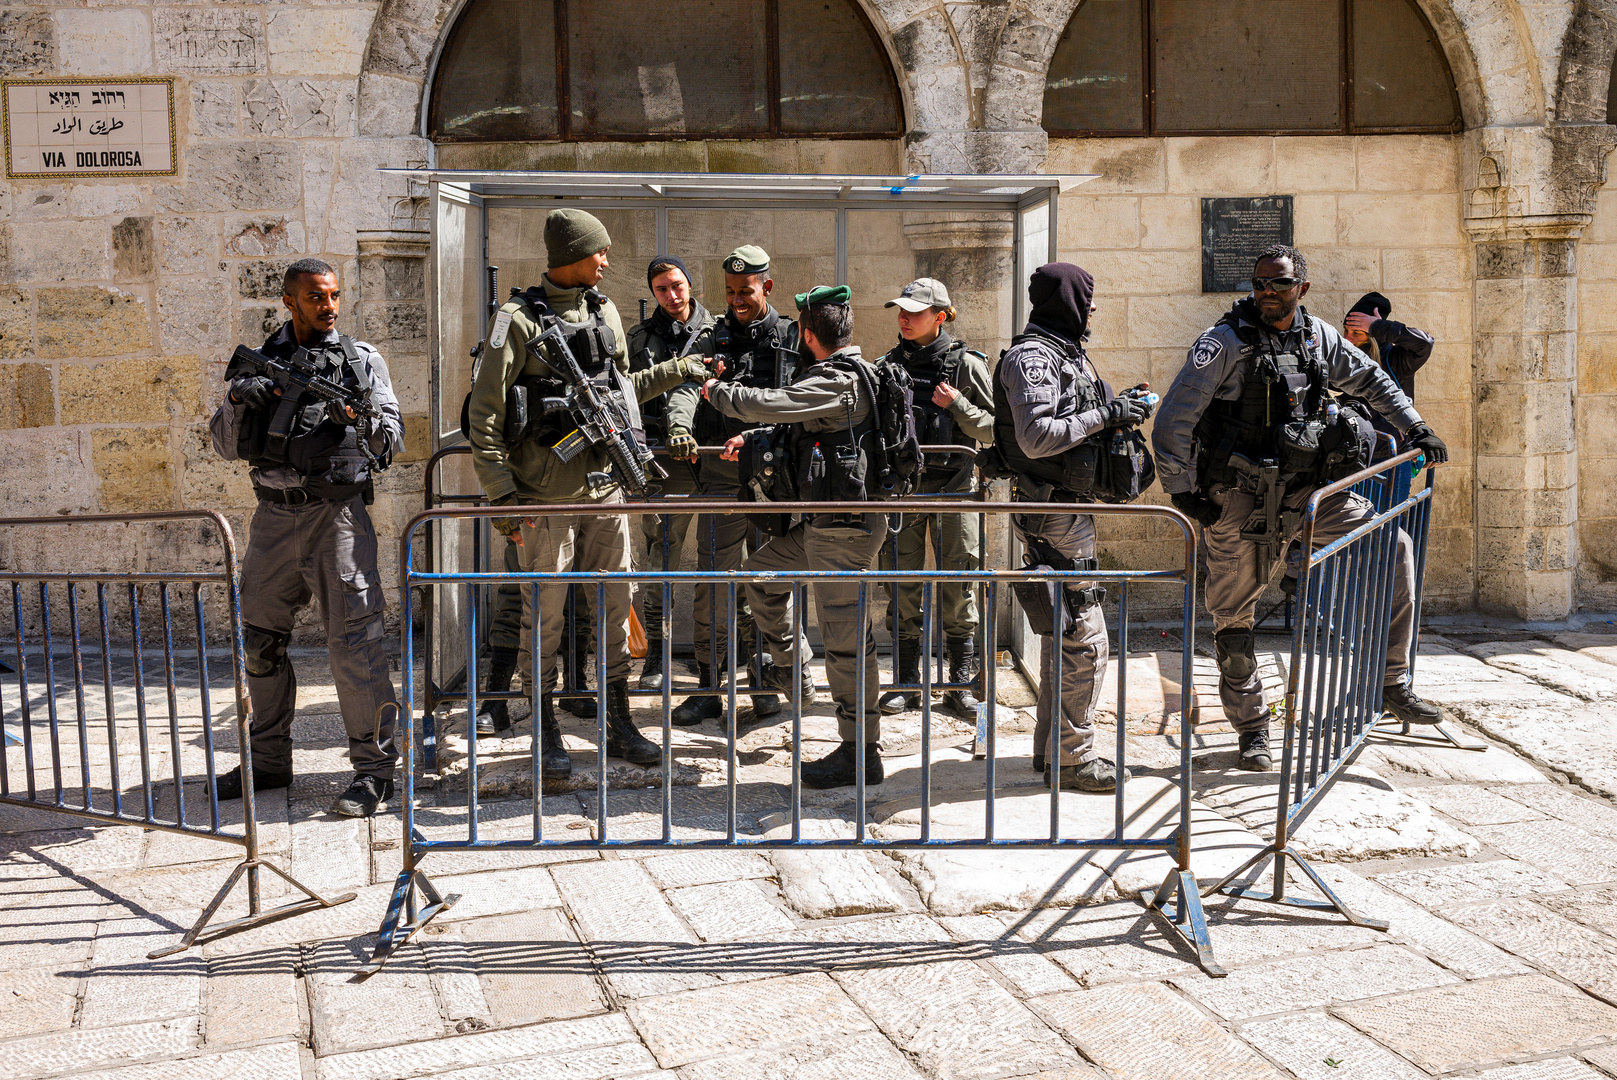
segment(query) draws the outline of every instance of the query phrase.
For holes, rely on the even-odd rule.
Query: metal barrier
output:
[[[1184,534],[1184,557],[1171,569],[1126,571],[870,571],[562,573],[437,573],[415,569],[416,535],[427,524],[496,516],[580,516],[601,514],[603,506],[594,503],[524,507],[436,509],[415,516],[401,538],[400,566],[403,613],[403,865],[366,972],[377,971],[400,946],[459,898],[440,894],[420,865],[434,851],[523,851],[559,849],[706,848],[1020,849],[1158,851],[1171,857],[1175,866],[1146,904],[1162,911],[1211,975],[1223,975],[1213,957],[1190,860],[1191,836],[1192,655],[1194,648],[1195,531],[1190,521],[1172,508],[1151,505],[1097,506],[1056,503],[981,503],[982,512],[1157,517],[1172,522]],[[661,705],[661,836],[650,840],[609,836],[609,791],[604,763],[607,728],[604,694],[597,699],[597,733],[603,766],[596,774],[594,836],[572,840],[564,830],[545,829],[539,737],[531,737],[532,834],[522,839],[479,839],[478,739],[474,724],[467,723],[465,836],[431,840],[416,826],[417,714],[414,701],[414,594],[420,588],[464,586],[468,643],[476,641],[477,589],[519,581],[536,608],[539,585],[593,587],[601,611],[607,585],[642,584],[663,589],[666,632],[674,584],[704,580],[722,583],[730,595],[729,657],[734,671],[737,647],[735,594],[739,586],[756,581],[790,583],[795,591],[792,633],[801,640],[807,586],[824,579],[858,580],[858,619],[868,627],[871,589],[897,582],[921,584],[924,644],[932,644],[932,593],[937,582],[978,582],[986,588],[985,637],[993,641],[997,592],[1013,583],[1102,581],[1119,585],[1118,719],[1114,754],[1120,767],[1126,759],[1128,605],[1130,585],[1172,582],[1183,594],[1180,743],[1176,825],[1166,836],[1125,837],[1125,780],[1116,786],[1113,833],[1092,839],[1060,836],[1062,790],[1051,789],[1049,837],[995,837],[995,739],[996,665],[984,666],[984,694],[988,712],[984,835],[968,839],[931,836],[932,765],[930,664],[921,672],[921,825],[917,839],[885,839],[867,834],[867,795],[864,777],[865,665],[858,665],[853,838],[810,838],[802,830],[802,674],[805,657],[794,647],[790,684],[791,766],[789,839],[750,839],[738,836],[737,685],[689,692],[727,696],[725,829],[722,840],[674,838],[671,678],[658,690],[629,690],[631,698],[658,698]],[[891,503],[791,503],[771,506],[785,514],[868,513],[894,509]],[[1048,762],[1060,763],[1061,649],[1054,651],[1054,696]],[[537,727],[542,655],[540,619],[534,618],[531,664],[532,716]],[[471,646],[466,678],[468,719],[478,711],[476,648]],[[906,511],[951,513],[959,502],[918,498],[904,504]],[[687,509],[697,513],[731,513],[734,503],[691,500]],[[597,683],[605,684],[605,632],[596,620]],[[652,504],[613,504],[609,511],[633,516],[660,512]],[[671,633],[662,637],[665,666],[671,659]],[[520,699],[520,691],[493,696]]]
[[[146,522],[202,522],[216,532],[222,551],[221,570],[184,572],[34,572],[0,568],[0,581],[9,582],[15,668],[0,679],[0,725],[8,729],[0,744],[0,803],[95,821],[208,838],[244,849],[244,857],[178,944],[148,954],[153,960],[192,947],[245,873],[249,915],[213,926],[206,940],[354,899],[355,893],[325,899],[261,856],[253,785],[244,785],[240,822],[222,821],[218,796],[208,647],[207,586],[224,588],[237,739],[243,775],[252,775],[236,542],[225,517],[213,511],[178,511],[120,515],[0,518],[0,528],[109,526]],[[265,912],[261,903],[260,872],[266,868],[306,895],[304,899]],[[167,724],[150,716],[148,701],[148,651],[160,648]],[[130,748],[138,751],[139,786],[126,790],[119,756]],[[186,629],[194,630],[195,711],[192,716],[190,687],[181,687],[192,660],[184,655]],[[93,616],[87,619],[81,610],[79,587],[94,586]],[[94,683],[86,677],[99,666],[100,717],[91,718]],[[168,768],[154,759],[153,738],[167,735]],[[53,622],[53,609],[66,615],[69,641],[64,644]],[[187,802],[187,784],[202,783],[202,806]],[[160,628],[151,624],[148,598],[154,590]],[[190,614],[180,621],[181,649],[176,649],[176,609]],[[128,637],[127,664],[113,649]],[[114,615],[127,615],[127,628],[114,629]],[[90,647],[85,646],[86,623],[93,620]],[[14,710],[5,698],[13,686],[17,695]],[[200,756],[184,741],[201,739]],[[60,668],[69,665],[70,688]],[[62,711],[71,710],[65,732]]]
[[[1208,891],[1309,909],[1339,912],[1355,925],[1387,930],[1388,923],[1355,914],[1289,842],[1363,749],[1383,716],[1383,683],[1392,626],[1396,616],[1395,591],[1400,535],[1406,533],[1414,561],[1409,668],[1413,675],[1434,483],[1433,471],[1427,468],[1425,488],[1415,493],[1408,466],[1420,453],[1412,449],[1316,491],[1308,500],[1301,526],[1298,598],[1284,706],[1284,728],[1275,834],[1271,843]],[[1370,501],[1375,515],[1331,542],[1313,548],[1321,505],[1335,495],[1348,491]],[[1325,897],[1321,900],[1287,896],[1287,859],[1294,863]],[[1271,892],[1229,885],[1255,867],[1254,882],[1270,859],[1274,861],[1274,883]]]

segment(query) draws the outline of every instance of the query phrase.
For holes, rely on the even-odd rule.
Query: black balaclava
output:
[[[1382,294],[1373,291],[1366,294],[1350,308],[1348,314],[1357,313],[1371,315],[1378,311],[1381,319],[1389,316],[1392,309],[1391,302]]]
[[[1035,270],[1030,278],[1029,295],[1032,306],[1030,322],[1045,331],[1081,346],[1085,338],[1094,285],[1092,276],[1082,268],[1070,263],[1055,262],[1046,264]]]

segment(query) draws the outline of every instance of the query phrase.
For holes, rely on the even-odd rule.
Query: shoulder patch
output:
[[[1046,381],[1050,374],[1050,367],[1049,362],[1041,358],[1034,358],[1026,361],[1022,366],[1022,372],[1025,382],[1029,385],[1038,385]]]
[[[1206,367],[1219,355],[1223,347],[1221,342],[1215,337],[1210,334],[1204,334],[1192,347],[1189,358],[1193,368],[1200,369]]]

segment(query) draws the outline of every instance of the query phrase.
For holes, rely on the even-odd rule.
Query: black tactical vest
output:
[[[562,318],[545,307],[546,295],[542,286],[534,286],[523,292],[513,291],[513,297],[528,305],[530,315],[543,331],[553,323],[560,327],[568,348],[587,378],[622,405],[637,436],[644,440],[643,416],[630,383],[612,360],[617,344],[615,334],[604,317],[604,297],[597,301],[594,289],[586,293],[587,319],[576,323]],[[522,375],[517,382],[528,391],[530,423],[521,435],[507,437],[512,441],[539,441],[549,446],[570,434],[577,426],[565,411],[545,418],[538,409],[542,400],[566,397],[569,387],[566,381],[555,375]],[[547,365],[551,365],[550,357],[543,357]]]
[[[1017,476],[1053,485],[1065,493],[1086,498],[1091,494],[1100,450],[1098,435],[1052,457],[1036,458],[1027,456],[1016,441],[1014,417],[1005,387],[996,370],[993,380],[995,409],[994,416],[995,448],[1006,468]],[[1070,418],[1101,407],[1114,395],[1105,382],[1094,383],[1082,372],[1077,348],[1058,343],[1042,335],[1024,334],[1013,338],[1012,349],[1029,342],[1039,343],[1041,355],[1051,359],[1051,367],[1058,380],[1057,418]]]
[[[792,476],[797,497],[805,501],[868,501],[870,497],[867,485],[871,451],[867,444],[877,430],[875,402],[871,401],[862,421],[852,422],[853,408],[848,409],[848,422],[834,431],[809,433],[801,424],[791,426],[789,450]],[[861,385],[874,382],[867,364],[848,357],[837,357],[817,362],[815,367],[826,367],[855,377],[855,402]]]
[[[1235,470],[1229,464],[1232,453],[1238,452],[1254,460],[1285,458],[1284,442],[1288,426],[1295,432],[1297,423],[1306,423],[1322,412],[1328,386],[1323,361],[1319,358],[1317,332],[1310,316],[1299,309],[1303,337],[1287,333],[1281,341],[1302,344],[1279,351],[1272,337],[1227,315],[1223,323],[1233,328],[1245,348],[1238,364],[1242,389],[1238,398],[1214,400],[1200,418],[1195,433],[1200,450],[1197,475],[1203,489],[1235,482]]]
[[[732,326],[728,316],[716,322],[711,334],[715,356],[723,360],[726,368],[724,380],[755,388],[776,389],[789,385],[797,374],[799,331],[796,322],[777,316],[768,330],[752,337]],[[694,436],[700,445],[720,445],[730,438],[759,426],[721,414],[704,399],[697,405]]]
[[[239,429],[237,454],[254,468],[267,469],[289,464],[304,478],[304,487],[315,497],[337,501],[368,491],[372,480],[370,459],[360,444],[355,426],[339,424],[329,418],[325,402],[303,398],[301,388],[293,385],[270,410],[245,410]],[[351,338],[340,334],[337,342],[319,345],[308,351],[317,363],[324,362],[324,375],[349,387],[369,387],[369,373]],[[299,348],[292,334],[278,331],[266,341],[260,351],[281,361],[290,358]]]
[[[687,323],[687,331],[684,337],[670,341],[659,328],[673,325],[664,318],[655,315],[631,328],[628,333],[628,357],[631,374],[648,369],[668,360],[687,354],[701,331]],[[648,439],[654,444],[662,445],[666,438],[666,411],[668,394],[664,393],[639,404]],[[702,313],[693,302],[692,319],[696,319]]]
[[[917,436],[921,445],[957,445],[977,449],[978,443],[960,431],[952,411],[933,402],[933,394],[939,382],[947,382],[958,391],[962,385],[960,374],[969,353],[985,360],[982,354],[969,351],[964,342],[954,339],[938,356],[917,360],[915,350],[906,350],[902,344],[887,354],[886,359],[901,364],[911,376],[913,387],[913,412]],[[964,455],[929,455],[928,468],[958,468]]]

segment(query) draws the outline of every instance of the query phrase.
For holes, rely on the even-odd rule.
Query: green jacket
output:
[[[504,440],[506,394],[522,375],[560,377],[543,353],[528,346],[541,331],[529,306],[515,297],[499,310],[512,314],[505,340],[499,348],[486,346],[475,371],[468,411],[474,466],[481,486],[492,503],[515,494],[523,504],[601,501],[616,491],[616,486],[590,492],[586,474],[610,470],[606,452],[592,446],[565,463],[548,446],[532,440],[509,447]],[[626,337],[616,307],[608,299],[601,312],[617,343],[612,360],[641,402],[663,393],[695,376],[691,360],[673,359],[631,374],[627,358]],[[546,277],[543,284],[551,311],[568,322],[585,322],[589,316],[583,289],[558,287]],[[493,318],[485,341],[492,340]]]

